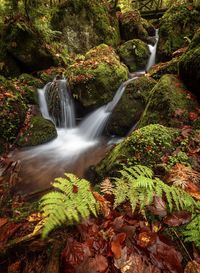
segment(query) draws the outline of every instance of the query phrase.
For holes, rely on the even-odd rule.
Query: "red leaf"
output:
[[[167,215],[166,205],[165,201],[160,197],[156,196],[155,195],[153,205],[148,207],[148,208],[154,215],[158,215],[163,217]]]
[[[141,232],[138,237],[137,244],[143,248],[149,247],[150,246],[155,243],[157,235],[156,233],[153,233],[149,231],[143,231],[145,232]]]
[[[190,212],[184,211],[177,211],[179,212],[174,212],[174,213],[168,216],[164,219],[164,223],[170,226],[179,226],[187,223],[191,221],[191,216],[192,216]]]
[[[73,193],[77,193],[79,189],[78,186],[74,185],[73,186],[73,190],[72,188]]]
[[[111,245],[111,249],[113,253],[115,258],[117,259],[121,257],[122,245],[122,244],[124,241],[126,237],[126,234],[124,233],[120,233],[116,235],[115,235],[112,240]]]
[[[194,112],[189,112],[189,114],[188,115],[190,120],[193,121],[197,120],[198,118],[198,114]]]

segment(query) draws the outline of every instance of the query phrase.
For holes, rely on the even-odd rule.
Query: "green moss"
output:
[[[190,112],[198,112],[198,103],[186,89],[182,82],[178,78],[173,75],[164,75],[160,80],[155,86],[151,92],[149,100],[144,112],[138,124],[138,127],[142,127],[154,123],[158,123],[167,126],[176,127],[180,127],[184,125],[193,125],[192,119],[190,117]]]
[[[130,72],[136,72],[134,71],[145,69],[150,53],[149,49],[147,44],[142,41],[138,39],[132,39],[134,40],[130,40],[121,45],[118,49],[118,53],[121,59],[129,68]]]
[[[106,103],[110,101],[120,84],[128,78],[128,71],[126,67],[121,64],[118,57],[112,48],[104,44],[93,49],[86,53],[84,61],[79,61],[69,67],[68,74],[70,87],[73,94],[78,97],[81,103],[85,106],[97,105],[98,106]]]
[[[32,146],[42,144],[47,142],[51,140],[57,136],[57,133],[54,125],[51,121],[47,120],[40,116],[34,116],[33,118],[32,116],[28,129],[27,127],[25,131],[22,131],[22,132],[19,139],[17,144],[22,147],[28,146]]]
[[[106,174],[111,176],[120,168],[119,164],[126,163],[140,164],[152,167],[161,162],[161,158],[165,155],[171,153],[175,150],[173,143],[173,141],[179,133],[177,129],[167,128],[161,125],[155,124],[141,128],[135,131],[123,141],[119,144],[97,165],[96,170],[97,174],[103,178]]]
[[[195,31],[199,27],[200,21],[200,14],[198,10],[196,10],[194,5],[190,4],[186,4],[176,5],[172,6],[164,15],[161,19],[160,23],[159,36],[160,36],[158,46],[158,55],[161,60],[165,60],[171,58],[173,52],[179,48],[185,46],[185,36],[191,39]]]

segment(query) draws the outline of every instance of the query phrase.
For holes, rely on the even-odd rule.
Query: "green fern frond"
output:
[[[200,247],[200,214],[195,214],[191,222],[186,226],[184,232],[183,230],[183,234],[185,237],[185,241],[194,242],[197,247]]]
[[[118,206],[125,201],[129,201],[131,205],[133,211],[138,207],[141,211],[147,206],[152,204],[154,196],[165,197],[169,210],[170,212],[174,209],[179,210],[187,210],[193,212],[195,208],[200,208],[200,205],[187,193],[181,189],[177,187],[173,186],[169,186],[157,178],[153,178],[153,174],[152,170],[145,166],[138,165],[136,166],[128,166],[123,165],[123,169],[119,171],[122,177],[115,178],[115,186],[113,190],[113,193],[115,197],[114,207]]]
[[[71,224],[75,222],[79,222],[81,218],[87,218],[91,213],[97,216],[98,204],[95,199],[90,189],[90,183],[86,180],[77,178],[75,175],[67,173],[65,174],[66,178],[56,178],[52,184],[55,189],[55,191],[48,193],[42,197],[41,202],[40,208],[44,214],[45,220],[42,235],[43,238],[47,236],[49,232],[55,228],[64,224]]]

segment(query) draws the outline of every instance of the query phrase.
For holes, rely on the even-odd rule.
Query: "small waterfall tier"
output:
[[[155,44],[153,46],[149,44],[148,46],[149,46],[150,53],[151,53],[147,64],[146,67],[146,71],[148,71],[156,62],[156,53],[158,41],[159,40],[158,29],[156,29],[155,38]]]
[[[43,116],[44,117],[53,121],[56,126],[62,128],[71,128],[75,127],[75,114],[74,109],[73,100],[70,94],[70,90],[66,79],[56,80],[56,78],[53,82],[49,83],[42,89],[38,90],[39,96],[39,100],[41,112]]]

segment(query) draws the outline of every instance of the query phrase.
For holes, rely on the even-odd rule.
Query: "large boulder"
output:
[[[145,70],[146,65],[148,61],[149,55],[150,57],[150,52],[149,48],[147,44],[141,40],[137,39],[133,39],[126,42],[120,46],[119,45],[118,52],[118,53],[123,63],[124,62],[128,67],[130,72],[134,72],[140,70]]]
[[[120,31],[122,39],[126,41],[133,39],[137,39],[146,40],[148,36],[148,32],[147,31],[144,27],[144,21],[142,21],[140,13],[138,10],[131,10],[120,14],[119,18],[120,26]]]
[[[59,38],[65,43],[66,43],[70,52],[81,53],[85,52],[95,46],[101,43],[105,43],[109,45],[115,46],[120,43],[120,39],[118,21],[115,15],[110,15],[108,5],[102,0],[69,0],[62,3],[54,15],[52,19],[52,26],[53,28],[62,32],[62,36]]]
[[[196,30],[200,24],[200,12],[190,3],[186,3],[188,4],[174,5],[163,15],[160,21],[159,35],[159,39],[157,53],[159,60],[163,61],[168,60],[172,57],[172,53],[179,48],[183,47],[187,41],[187,40],[192,38]]]
[[[33,146],[45,143],[53,139],[57,136],[57,132],[54,124],[49,120],[44,119],[42,116],[32,116],[30,120],[27,128],[26,129],[21,131],[17,144],[22,147],[31,146]]]
[[[146,106],[150,92],[156,84],[156,81],[149,77],[143,76],[136,79],[129,83],[125,90],[123,95],[118,104],[114,110],[109,121],[107,128],[107,133],[114,135],[123,136],[129,132],[130,130],[139,119]]]
[[[150,96],[148,103],[138,124],[138,127],[142,127],[149,124],[158,123],[166,126],[175,127],[181,127],[185,125],[190,125],[196,127],[199,123],[199,115],[198,108],[199,106],[197,101],[192,95],[185,87],[183,83],[176,76],[167,74],[162,77],[152,90]]]
[[[35,28],[35,26],[25,18],[21,16],[9,20],[4,26],[1,32],[0,53],[0,74],[7,76],[17,76],[21,73],[26,72],[31,72],[48,68],[54,65],[56,66],[62,63],[63,64],[61,53],[57,50],[53,49],[53,44],[49,45],[45,39],[45,36]],[[57,49],[59,47],[62,52],[62,46],[55,45]]]
[[[199,29],[192,40],[191,44],[188,50],[181,58],[179,62],[179,74],[181,78],[191,92],[193,92],[200,100],[200,45],[200,29]]]
[[[176,149],[173,142],[176,137],[179,134],[177,129],[167,128],[161,125],[155,124],[141,128],[135,131],[110,151],[102,161],[95,168],[96,172],[99,177],[111,176],[115,176],[117,171],[121,168],[120,165],[124,163],[128,163],[139,164],[151,167],[153,167],[157,164],[161,163],[161,159],[164,155],[172,153]]]
[[[70,66],[68,72],[67,71],[71,91],[74,97],[77,97],[84,107],[93,106],[99,106],[104,104],[108,102],[112,99],[114,95],[121,83],[128,79],[128,71],[127,67],[120,62],[119,58],[116,54],[114,50],[110,47],[104,44],[95,47],[85,54],[85,60],[77,62]]]

